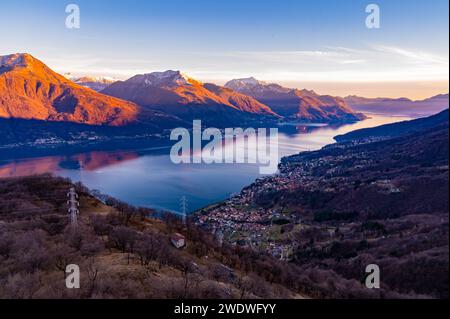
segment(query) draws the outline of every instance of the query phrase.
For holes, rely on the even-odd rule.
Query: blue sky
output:
[[[202,81],[210,81],[222,84],[231,78],[252,76],[271,82],[276,82],[293,87],[305,87],[325,93],[341,95],[358,94],[369,96],[406,96],[417,98],[448,91],[448,0],[389,0],[381,1],[367,0],[316,0],[312,1],[288,0],[229,0],[225,1],[207,0],[140,0],[117,1],[95,0],[66,1],[50,0],[22,0],[8,1],[0,0],[0,55],[18,52],[29,52],[59,72],[70,72],[76,75],[90,74],[112,76],[124,79],[136,74],[169,69],[178,69]],[[65,6],[70,3],[79,5],[81,13],[81,28],[77,30],[65,28]],[[366,29],[366,6],[371,3],[377,3],[381,10],[381,29]]]

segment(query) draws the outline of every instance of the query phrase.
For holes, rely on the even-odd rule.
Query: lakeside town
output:
[[[196,220],[197,224],[212,230],[219,240],[224,240],[229,243],[267,252],[275,257],[287,260],[298,245],[291,235],[295,231],[308,227],[311,223],[310,219],[304,219],[301,211],[293,211],[282,206],[276,208],[266,209],[257,204],[258,198],[261,194],[301,189],[305,191],[312,191],[320,189],[326,192],[334,192],[339,191],[339,184],[343,179],[340,175],[344,170],[344,163],[353,162],[352,169],[359,169],[371,162],[367,152],[362,151],[357,153],[351,152],[338,156],[319,156],[305,161],[301,160],[302,153],[285,158],[279,166],[279,171],[276,175],[260,178],[237,194],[215,207],[201,211]],[[357,145],[369,143],[380,139],[373,139],[343,144],[334,144],[323,148],[328,150],[348,148]],[[324,170],[326,174],[317,174],[318,170]],[[336,228],[330,228],[330,235],[334,232]]]
[[[302,243],[299,235],[317,227],[319,221],[326,221],[319,225],[329,241],[335,238],[345,238],[345,233],[356,226],[346,221],[357,216],[358,212],[338,212],[344,217],[334,218],[321,218],[319,214],[336,216],[337,212],[324,212],[311,208],[318,201],[357,189],[372,189],[380,195],[399,194],[403,192],[402,179],[393,173],[383,174],[374,169],[380,162],[380,157],[373,151],[385,142],[389,142],[389,136],[371,136],[328,145],[318,151],[301,153],[283,158],[279,166],[279,171],[276,175],[260,178],[252,184],[223,202],[200,211],[194,219],[198,225],[213,232],[219,240],[235,245],[267,253],[282,260],[292,260]],[[444,172],[448,170],[448,166],[439,168]],[[293,198],[297,205],[290,205]]]

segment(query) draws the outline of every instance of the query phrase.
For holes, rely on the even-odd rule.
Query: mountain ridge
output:
[[[18,53],[0,57],[0,117],[5,118],[28,119],[70,122],[93,125],[125,126],[130,124],[145,123],[154,125],[163,120],[181,121],[169,115],[143,109],[135,103],[104,95],[75,83],[52,70],[41,61],[26,53]]]
[[[449,96],[448,92],[443,94],[438,94],[431,97],[420,100],[413,100],[404,97],[400,98],[367,98],[354,95],[347,96],[343,98],[351,107],[358,111],[390,115],[392,114],[419,117],[428,116],[434,114],[443,110],[449,106]]]
[[[361,120],[365,118],[364,114],[356,113],[350,109],[342,98],[325,95],[320,95],[312,91],[287,88],[275,83],[269,83],[255,79],[253,76],[249,78],[235,79],[226,83],[225,87],[229,88],[243,94],[249,95],[264,104],[269,106],[272,110],[283,117],[312,122],[348,122]]]
[[[335,136],[334,139],[338,142],[344,142],[378,138],[389,138],[398,137],[430,129],[433,129],[439,126],[446,125],[448,126],[449,111],[448,109],[436,114],[428,117],[388,124],[383,125],[372,128],[359,129],[342,135]]]
[[[101,93],[131,101],[146,108],[166,112],[177,116],[184,119],[189,119],[200,118],[212,123],[217,122],[217,116],[224,120],[237,120],[240,118],[256,118],[259,116],[279,117],[269,107],[250,97],[213,84],[205,84],[187,76],[179,71],[168,70],[163,72],[156,72],[136,75],[125,81],[119,81],[112,84],[105,89]]]

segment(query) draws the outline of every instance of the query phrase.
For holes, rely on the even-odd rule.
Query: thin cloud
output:
[[[357,59],[353,60],[346,60],[339,62],[342,64],[359,64],[367,62],[366,60],[362,59]]]
[[[418,51],[414,51],[401,48],[384,46],[374,46],[374,50],[384,53],[395,55],[404,58],[408,58],[409,62],[418,63],[431,63],[435,64],[448,65],[449,62],[447,57],[444,57],[426,52]]]
[[[448,81],[448,59],[439,55],[425,52],[380,45],[375,45],[360,49],[341,47],[323,47],[319,50],[265,51],[176,52],[165,53],[157,52],[149,54],[148,58],[136,57],[138,58],[127,57],[123,59],[86,56],[72,56],[61,59],[48,59],[50,66],[61,72],[69,72],[80,75],[95,75],[112,76],[125,79],[137,74],[146,73],[168,69],[175,69],[180,70],[204,82],[222,82],[233,78],[254,76],[269,82],[284,81],[296,81],[333,82],[339,83],[352,82],[377,82]]]

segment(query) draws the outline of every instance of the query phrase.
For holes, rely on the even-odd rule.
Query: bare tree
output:
[[[99,273],[100,268],[99,267],[96,263],[95,258],[91,257],[93,258],[89,258],[85,266],[86,268],[87,273],[89,281],[89,284],[87,290],[87,297],[91,297],[93,294],[95,290],[97,285],[97,281]]]
[[[136,244],[135,251],[137,255],[138,255],[140,259],[141,265],[148,266],[151,261],[157,259],[160,254],[162,238],[156,234],[152,232],[147,232],[140,236]]]
[[[66,276],[66,269],[68,265],[72,263],[75,258],[75,253],[74,249],[70,247],[63,243],[59,243],[51,250],[50,255],[56,268],[62,272],[64,279]]]
[[[110,241],[115,248],[120,249],[124,253],[128,252],[127,258],[129,264],[130,261],[130,254],[134,252],[134,247],[137,237],[137,232],[132,229],[125,226],[119,226],[112,229],[110,236]]]

